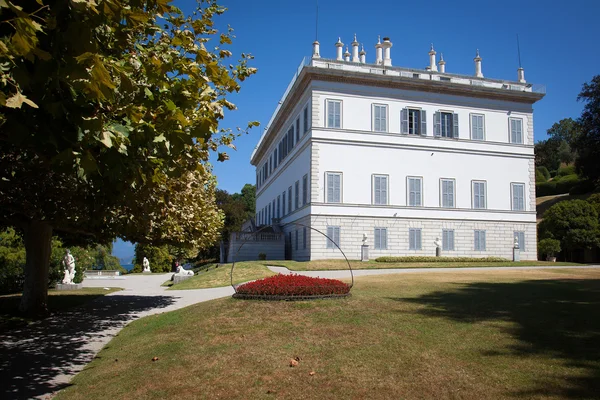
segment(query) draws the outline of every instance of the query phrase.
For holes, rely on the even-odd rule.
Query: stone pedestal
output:
[[[83,288],[83,287],[82,283],[74,284],[76,283],[70,284],[64,284],[60,283],[56,285],[56,290],[79,290]]]
[[[513,261],[515,262],[519,262],[520,260],[520,249],[518,248],[513,248]]]
[[[173,279],[173,284],[177,284],[185,280],[189,279],[193,277],[193,275],[182,275],[174,274]]]
[[[441,255],[442,249],[440,247],[436,247],[436,257],[441,257]]]
[[[361,245],[361,261],[369,261],[369,246],[367,245]]]

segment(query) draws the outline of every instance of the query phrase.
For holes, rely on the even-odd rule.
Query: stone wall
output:
[[[285,260],[284,245],[284,240],[283,235],[280,235],[280,240],[262,241],[245,241],[233,239],[233,237],[229,244],[227,263],[232,263],[235,255],[235,262],[242,261],[254,261],[259,259],[259,253],[265,253],[268,260]]]
[[[434,242],[437,237],[442,238],[442,229],[455,229],[455,251],[442,251],[442,256],[469,257],[488,257],[493,256],[512,259],[512,251],[514,239],[513,231],[525,231],[525,250],[521,252],[521,260],[537,260],[537,252],[536,223],[484,221],[438,220],[389,218],[343,217],[313,216],[312,226],[326,233],[328,226],[340,226],[340,246],[348,258],[355,260],[360,259],[360,247],[362,243],[363,233],[368,236],[369,254],[371,260],[381,256],[435,256]],[[310,259],[339,259],[343,257],[339,250],[326,248],[326,240],[324,236],[317,234],[312,234],[310,245]],[[422,250],[409,250],[409,228],[422,228]],[[374,230],[376,228],[387,228],[387,250],[374,250]],[[474,230],[486,230],[486,251],[474,251]]]

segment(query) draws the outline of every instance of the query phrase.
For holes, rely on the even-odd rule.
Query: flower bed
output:
[[[317,278],[294,274],[284,275],[280,274],[274,276],[265,278],[244,284],[236,288],[235,298],[274,300],[294,300],[331,297],[340,297],[349,295],[350,285],[335,279]]]

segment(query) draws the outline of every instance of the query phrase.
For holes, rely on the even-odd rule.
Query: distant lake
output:
[[[134,264],[121,264],[121,266],[129,272],[130,271],[134,268]]]

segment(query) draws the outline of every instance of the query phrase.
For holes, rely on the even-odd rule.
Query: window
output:
[[[288,139],[288,154],[290,153],[294,146],[294,126],[292,125],[288,131],[288,135],[287,133]]]
[[[455,208],[454,194],[455,192],[454,187],[455,181],[451,179],[441,179],[441,206],[448,208]]]
[[[408,177],[408,206],[422,206],[422,178],[416,177]]]
[[[517,143],[521,144],[523,143],[522,120],[523,119],[513,118],[509,118],[510,132],[510,139],[511,143]]]
[[[282,194],[282,215],[285,216],[286,214],[286,194],[285,190]]]
[[[513,237],[513,242],[515,237],[519,240],[518,241],[520,251],[525,251],[526,247],[525,244],[525,232],[523,231],[515,231]]]
[[[281,197],[279,194],[277,197],[277,218],[281,218]]]
[[[325,246],[329,249],[336,249],[336,243],[338,247],[340,244],[340,227],[338,226],[328,226],[327,229],[327,235],[329,239],[327,239],[327,246]]]
[[[444,251],[453,251],[455,250],[454,245],[454,230],[444,229],[442,233],[442,247]]]
[[[480,114],[471,114],[471,140],[484,140],[484,115]]]
[[[373,130],[376,132],[387,132],[387,105],[381,105],[373,104]]]
[[[520,183],[511,183],[512,205],[512,210],[521,211],[525,211],[524,194],[524,184]]]
[[[306,173],[303,177],[302,188],[302,204],[303,206],[307,204],[308,200],[308,176]]]
[[[374,231],[374,249],[377,250],[386,250],[387,248],[387,228],[375,228]]]
[[[438,137],[459,138],[458,121],[458,114],[454,113],[446,112],[436,112],[434,115],[434,135]]]
[[[302,238],[303,245],[303,249],[306,249],[307,247],[307,228],[305,227],[303,227],[303,240]]]
[[[269,175],[271,175],[272,171],[273,164],[272,161],[272,157],[273,156],[269,157],[268,163],[269,167],[268,166],[269,171]]]
[[[296,120],[296,142],[299,142],[300,138],[300,118],[299,116]]]
[[[295,209],[298,209],[300,206],[299,200],[300,198],[300,190],[299,185],[300,185],[299,181],[296,181],[295,184],[295,196],[294,200],[295,204]]]
[[[426,124],[426,111],[418,109],[408,109],[406,108],[401,110],[401,133],[405,134],[418,135],[426,135],[427,131]]]
[[[303,125],[304,131],[303,129],[303,134],[306,134],[308,131],[308,106],[306,106],[303,111]]]
[[[472,186],[472,197],[473,195],[472,203],[474,209],[484,209],[487,207],[486,202],[486,182],[482,181],[473,181]]]
[[[272,204],[272,217],[273,219],[276,218],[276,199],[273,199]]]
[[[326,176],[327,199],[326,199],[328,203],[341,203],[341,185],[342,173],[327,173]]]
[[[474,233],[474,250],[477,251],[485,251],[486,249],[486,231],[484,230],[475,230]]]
[[[267,223],[270,224],[272,216],[272,212],[271,203],[268,204],[267,219]]]
[[[292,189],[291,185],[288,189],[288,213],[291,213],[292,209]]]
[[[440,77],[440,81],[449,82],[451,82],[451,78],[447,77]]]
[[[378,205],[384,205],[388,204],[388,195],[387,197],[388,189],[388,177],[385,175],[373,175],[373,204]]]
[[[327,128],[341,128],[341,101],[335,100],[327,100],[326,104],[327,108]]]
[[[414,228],[410,228],[409,231],[409,250],[421,250],[422,248],[421,233],[421,229]]]
[[[295,232],[295,250],[298,250],[299,248],[298,244],[299,240],[299,236],[298,231],[297,229]]]

